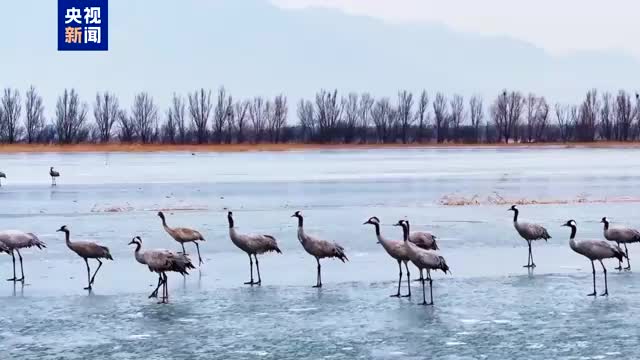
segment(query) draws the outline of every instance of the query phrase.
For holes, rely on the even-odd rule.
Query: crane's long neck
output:
[[[608,221],[604,221],[604,229],[605,231],[609,229],[609,223]]]
[[[298,222],[298,226],[299,228],[303,228],[303,217],[301,216],[297,216]]]
[[[519,210],[517,209],[512,210],[514,211],[514,215],[513,220],[514,223],[517,222],[519,213]]]
[[[231,230],[234,226],[234,221],[232,216],[230,215],[228,215],[228,221],[229,227]]]
[[[381,226],[377,223],[373,223],[373,224],[375,228],[375,232],[378,238],[381,236],[380,227]]]
[[[298,234],[298,238],[301,243],[304,243],[306,240],[306,235],[304,231],[303,224],[303,220],[302,216],[298,216],[298,231],[297,229]]]
[[[65,241],[67,246],[71,248],[70,236],[70,232],[68,230],[66,231],[65,232]]]
[[[141,244],[140,242],[136,242],[136,248],[134,252],[134,255],[137,261],[140,263],[144,264],[145,262],[143,257],[141,253],[140,252],[141,248]]]
[[[571,231],[570,240],[574,240],[576,235],[577,229],[577,227],[575,226],[571,226]]]
[[[402,226],[403,232],[403,239],[406,243],[409,239],[409,225],[408,223],[404,223]]]

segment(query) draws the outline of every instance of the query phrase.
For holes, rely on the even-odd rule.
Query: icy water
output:
[[[49,248],[24,250],[26,285],[0,284],[0,359],[427,359],[634,359],[640,349],[640,287],[637,272],[618,273],[608,261],[610,297],[589,298],[592,272],[588,261],[568,249],[569,230],[559,226],[571,217],[577,220],[581,238],[601,238],[600,217],[607,216],[616,224],[638,226],[640,151],[625,149],[504,149],[404,150],[287,152],[283,153],[24,154],[0,155],[0,170],[8,173],[0,189],[1,227],[36,232]],[[361,224],[373,215],[381,217],[383,234],[400,239],[400,230],[390,225],[405,216],[412,221],[412,228],[434,231],[453,274],[434,276],[434,307],[418,306],[422,288],[412,282],[412,299],[388,298],[396,291],[398,266],[376,242],[373,228]],[[205,264],[184,279],[174,274],[169,275],[170,305],[161,305],[147,298],[158,278],[134,261],[130,238],[140,234],[146,248],[181,249],[163,230],[156,211],[164,209],[169,225],[198,228],[208,240],[201,245]],[[284,252],[260,257],[262,287],[243,286],[249,275],[248,258],[228,240],[226,210],[233,209],[238,231],[273,234]],[[323,289],[315,289],[315,261],[301,249],[296,237],[296,221],[289,216],[298,209],[304,213],[306,231],[342,243],[351,261],[345,264],[332,260],[323,261]],[[522,219],[543,223],[554,238],[534,244],[535,272],[521,268],[527,257],[526,243],[515,234],[507,204],[495,204],[494,198],[543,201],[555,204],[520,206]],[[73,239],[88,239],[109,246],[116,261],[105,263],[96,279],[93,293],[87,295],[85,263],[66,247],[62,235],[54,231],[66,223]],[[446,195],[480,199],[480,206],[445,206],[439,203]],[[11,257],[0,256],[0,275],[11,277]],[[57,187],[51,188],[48,167],[55,166],[62,174]],[[631,245],[631,260],[640,259],[637,245]],[[195,258],[195,246],[188,244],[187,251]],[[604,288],[598,268],[598,292]]]

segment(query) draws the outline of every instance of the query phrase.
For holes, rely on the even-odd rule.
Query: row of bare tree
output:
[[[555,104],[552,108],[543,96],[505,90],[498,95],[486,110],[481,96],[473,96],[466,101],[461,95],[446,96],[437,92],[432,100],[424,90],[416,96],[407,90],[400,90],[395,99],[385,97],[375,98],[368,93],[339,95],[337,90],[319,90],[313,99],[300,99],[296,108],[297,122],[287,122],[289,111],[286,96],[281,94],[271,99],[260,97],[236,100],[222,87],[213,95],[211,90],[200,89],[183,96],[174,94],[167,110],[163,114],[150,94],[143,92],[136,95],[130,109],[122,108],[116,95],[108,92],[97,93],[91,107],[81,100],[75,89],[66,90],[57,99],[54,116],[49,120],[45,115],[43,100],[33,86],[24,93],[24,101],[17,89],[5,88],[0,97],[0,142],[55,143],[67,144],[84,142],[107,143],[111,142],[168,143],[176,144],[290,142],[337,143],[392,143],[457,142],[461,143],[587,141],[605,140],[614,141],[632,141],[640,138],[640,97],[621,90],[615,96],[607,92],[600,94],[595,89],[588,91],[583,101],[576,105]]]

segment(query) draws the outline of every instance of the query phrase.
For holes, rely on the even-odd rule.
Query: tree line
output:
[[[91,104],[83,101],[75,89],[66,89],[58,96],[52,118],[46,116],[42,97],[32,85],[23,95],[18,89],[4,88],[0,98],[0,143],[38,143],[53,144],[104,143],[228,144],[235,143],[468,143],[505,143],[621,141],[632,141],[640,139],[640,96],[620,89],[616,94],[590,89],[579,104],[551,104],[542,96],[515,91],[503,90],[487,105],[479,95],[467,99],[458,94],[448,96],[439,92],[432,96],[425,91],[415,94],[406,90],[399,91],[396,97],[375,97],[368,93],[353,93],[339,94],[338,90],[319,90],[312,99],[301,99],[295,106],[295,119],[291,121],[287,97],[281,94],[272,98],[260,97],[236,99],[222,87],[215,92],[202,88],[184,95],[174,93],[169,104],[161,109],[148,92],[137,93],[130,109],[121,106],[116,94],[99,91]]]

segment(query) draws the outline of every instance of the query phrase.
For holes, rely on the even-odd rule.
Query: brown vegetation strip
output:
[[[291,143],[269,144],[212,144],[190,145],[156,144],[84,144],[62,145],[26,144],[0,144],[0,153],[44,153],[61,152],[65,153],[84,152],[123,152],[127,153],[144,152],[237,152],[260,151],[290,151],[313,150],[346,150],[419,148],[430,149],[465,148],[485,148],[489,149],[512,148],[640,148],[640,142],[601,142],[586,143],[523,143],[501,144],[463,144],[457,143],[431,144],[309,144]]]
[[[467,197],[459,195],[444,195],[439,201],[439,205],[450,206],[465,206],[488,205],[528,205],[569,204],[580,204],[603,203],[635,203],[640,202],[640,198],[628,197],[616,197],[600,199],[589,199],[584,196],[578,196],[572,199],[525,199],[527,198],[511,199],[505,198],[496,193],[482,198],[478,195]]]

